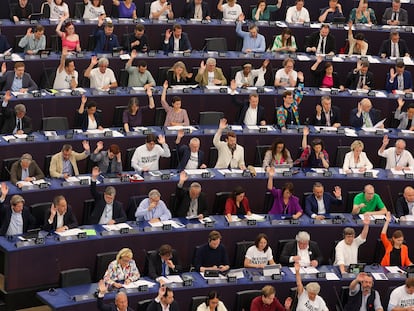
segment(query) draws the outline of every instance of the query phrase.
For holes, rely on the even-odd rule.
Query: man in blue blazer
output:
[[[176,24],[173,26],[173,30],[169,29],[166,30],[164,40],[162,46],[164,53],[168,54],[174,52],[174,51],[191,52],[192,48],[188,35],[184,32],[182,31],[182,27],[180,24]]]
[[[97,306],[100,311],[131,311],[135,310],[129,307],[128,306],[128,298],[125,292],[121,291],[116,294],[114,303],[108,304],[104,304],[103,300],[104,296],[107,291],[107,288],[104,281],[100,279],[98,287]]]
[[[381,120],[381,111],[374,108],[373,109],[371,101],[367,98],[363,98],[358,104],[358,107],[351,110],[350,117],[350,123],[352,127],[357,128],[368,127],[372,127],[376,124]]]
[[[102,28],[104,21],[104,17],[99,17],[98,26],[94,33],[95,41],[95,53],[112,53],[114,48],[120,47],[120,45],[116,34],[113,33],[114,27],[112,23],[106,23],[103,29]]]
[[[0,81],[0,85],[2,85],[2,90],[5,91],[10,90],[14,92],[19,92],[24,93],[38,89],[37,85],[31,78],[30,74],[25,73],[25,66],[23,62],[16,62],[14,66],[14,71],[6,71],[6,63],[3,63],[1,67]]]
[[[331,205],[341,205],[342,201],[341,188],[336,185],[333,192],[334,196],[328,192],[324,192],[324,186],[320,182],[316,182],[313,186],[313,194],[307,197],[305,203],[305,212],[310,218],[321,220],[325,218],[325,214],[329,214],[331,211]]]
[[[184,131],[180,129],[177,133],[176,144],[176,148],[178,159],[178,165],[177,169],[180,171],[186,168],[191,169],[202,169],[208,167],[204,162],[204,152],[200,148],[200,140],[196,137],[192,137],[188,145],[180,145],[181,140],[184,135]]]
[[[95,206],[92,213],[90,217],[90,224],[112,224],[125,222],[127,218],[121,202],[115,200],[116,191],[114,187],[110,186],[106,187],[104,193],[99,193],[96,188],[96,182],[97,178],[100,174],[99,167],[94,167],[92,171],[90,191],[95,201]]]
[[[407,92],[412,92],[413,88],[413,84],[411,72],[405,70],[405,65],[403,61],[397,61],[395,68],[391,68],[389,73],[387,74],[386,81],[386,90],[389,92],[396,90]]]

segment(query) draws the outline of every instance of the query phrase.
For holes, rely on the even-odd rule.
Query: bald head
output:
[[[116,295],[115,300],[115,304],[117,307],[119,311],[127,311],[128,307],[128,300],[127,296],[125,292],[120,292]]]
[[[403,195],[406,201],[410,203],[414,202],[414,188],[410,186],[408,186],[404,188],[404,190]]]
[[[395,150],[397,155],[399,155],[405,150],[406,146],[406,142],[404,140],[400,139],[398,139],[395,144]]]

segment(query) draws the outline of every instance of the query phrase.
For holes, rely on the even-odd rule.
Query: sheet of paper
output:
[[[145,285],[149,286],[148,287],[148,288],[152,288],[155,284],[156,283],[145,280],[137,280],[137,281],[127,284],[123,284],[123,287],[128,289],[137,288],[140,286]]]
[[[242,268],[240,269],[231,269],[228,273],[227,275],[230,276],[234,276],[238,279],[244,278],[244,269]]]
[[[245,218],[249,220],[252,220],[261,221],[265,220],[265,216],[253,213],[250,215],[246,215]]]
[[[32,186],[33,184],[32,182],[24,181],[19,181],[16,183],[22,186]]]
[[[103,228],[107,231],[118,231],[123,228],[133,229],[132,228],[132,227],[126,223],[117,223],[119,224],[107,225],[102,225]]]
[[[319,270],[313,267],[301,267],[299,272],[302,274],[313,274],[311,273],[315,274],[319,272]],[[290,271],[294,274],[296,274],[295,267],[289,267]]]
[[[188,175],[201,175],[203,173],[210,172],[206,169],[185,169],[185,171],[187,174]]]
[[[255,170],[257,174],[261,173],[265,173],[265,169],[262,167],[254,167]]]
[[[44,135],[47,137],[53,136],[57,136],[57,132],[55,131],[44,131]]]
[[[218,172],[223,175],[230,174],[231,174],[231,171],[228,169],[219,169]]]
[[[230,125],[231,130],[234,131],[242,131],[243,129],[244,128],[240,125]]]
[[[128,54],[120,54],[120,59],[123,60],[128,60],[132,57]]]
[[[337,128],[336,127],[328,126],[315,126],[315,129],[318,131],[324,130],[325,131],[331,131],[336,132],[337,130]]]
[[[221,274],[220,273],[218,277],[208,277],[204,276],[204,272],[200,272],[200,275],[205,279],[216,279],[221,280],[219,279],[226,280],[227,278],[227,277]]]
[[[326,170],[325,168],[312,168],[311,170],[319,174],[323,174]]]
[[[320,28],[322,24],[320,23],[311,23],[310,26],[310,28],[319,29],[320,29]]]
[[[388,96],[386,92],[382,91],[375,91],[375,97],[382,98],[386,98]]]
[[[67,231],[59,232],[55,231],[56,234],[60,236],[75,236],[79,234],[80,233],[86,232],[84,230],[77,228],[72,228],[74,229],[65,230]]]
[[[388,279],[384,273],[371,273],[372,277],[373,275],[374,280],[381,280],[385,281],[388,280]]]
[[[75,176],[71,176],[65,179],[67,182],[78,182],[79,180],[79,178]]]
[[[309,61],[310,59],[310,57],[306,55],[297,55],[298,60],[303,61]]]
[[[403,175],[405,174],[403,170],[397,170],[394,168],[392,168],[390,169],[393,175]]]
[[[229,88],[225,86],[209,85],[204,86],[207,88],[205,89],[212,90],[218,90],[222,88]]]
[[[190,130],[190,132],[196,131],[198,129],[192,126],[168,126],[167,129],[170,130],[182,130],[186,129]]]
[[[9,140],[13,140],[17,138],[13,135],[5,135],[4,134],[3,139],[8,142]]]
[[[391,273],[405,273],[405,271],[400,268],[401,267],[395,266],[386,266],[385,268]]]
[[[199,219],[200,223],[204,224],[209,222],[213,222],[213,218],[212,220],[210,217],[206,217],[202,219]]]
[[[327,272],[326,275],[326,279],[329,280],[340,280],[338,276],[335,273],[331,272]]]
[[[175,85],[171,86],[172,89],[177,90],[182,90],[186,88],[195,88],[199,85],[196,84],[194,85]]]
[[[28,135],[26,134],[14,134],[15,137],[19,139],[26,139]]]

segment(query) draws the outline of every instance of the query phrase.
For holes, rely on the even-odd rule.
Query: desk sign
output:
[[[161,175],[161,180],[169,180],[171,176],[169,175],[171,174],[165,174],[165,173]]]
[[[362,61],[368,61],[368,57],[366,56],[361,56],[360,59]]]
[[[148,53],[148,57],[155,57],[156,56],[156,52],[154,51],[149,51]]]
[[[381,137],[384,133],[384,131],[380,130],[376,130],[375,133],[375,135],[381,135]]]
[[[89,179],[83,178],[85,179],[80,179],[80,185],[89,185]]]
[[[325,60],[330,61],[334,60],[333,59],[333,55],[328,54],[326,55],[325,56]]]
[[[128,234],[129,232],[129,228],[127,227],[123,227],[125,228],[121,228],[119,232],[121,233],[119,234]]]
[[[209,171],[205,172],[202,172],[201,175],[202,178],[210,178],[211,176],[211,172]]]
[[[123,182],[130,182],[130,176],[128,175],[123,175],[120,177],[120,181]]]
[[[370,90],[367,95],[370,96],[376,97],[374,96],[376,96],[376,92],[374,90]]]
[[[242,174],[242,177],[251,177],[252,176],[249,170],[244,170]]]
[[[288,170],[289,171],[284,171],[282,174],[282,176],[287,177],[292,177],[293,174],[292,171]]]
[[[267,133],[267,127],[259,127],[259,133]]]
[[[338,95],[339,94],[339,90],[337,89],[331,89],[330,94],[333,95]]]
[[[148,291],[148,285],[141,285],[138,287],[138,291],[140,292],[144,292]]]
[[[172,229],[172,228],[171,224],[163,224],[162,226],[162,230],[165,231],[171,231]]]
[[[250,226],[256,226],[257,225],[257,221],[254,219],[248,219],[247,221],[247,225]]]
[[[367,171],[369,172],[364,172],[364,175],[362,175],[366,178],[373,178],[373,172],[371,171]]]
[[[144,129],[143,131],[143,135],[147,135],[152,134],[152,130],[150,129]]]
[[[77,238],[80,239],[86,239],[87,237],[87,233],[85,232],[80,232],[77,234]]]
[[[33,91],[32,94],[32,95],[34,98],[41,97],[41,92],[37,91]]]
[[[280,273],[278,274],[274,273],[276,274],[272,274],[271,276],[272,280],[281,280],[282,279],[282,275]]]
[[[223,87],[219,89],[219,93],[222,93],[227,94],[228,93],[228,89],[225,87]]]
[[[405,173],[404,176],[405,179],[414,179],[414,174],[412,173]]]
[[[316,274],[317,278],[326,278],[326,272],[319,272]]]
[[[206,222],[205,221],[204,226],[207,228],[213,228],[214,226],[214,222],[210,221]]]
[[[113,131],[108,130],[110,131],[105,131],[104,133],[104,137],[113,137]]]
[[[35,137],[33,135],[29,135],[26,137],[26,141],[29,142],[34,142],[35,141]]]
[[[79,90],[72,90],[71,93],[72,96],[80,96],[81,94]]]
[[[323,175],[325,177],[332,177],[333,174],[332,171],[328,170],[324,172]]]
[[[182,276],[183,282],[183,286],[185,287],[189,287],[193,285],[193,279],[190,277],[188,277]]]
[[[227,282],[230,283],[236,283],[237,281],[237,277],[234,275],[228,275],[227,278]]]
[[[265,91],[264,87],[257,87],[256,92],[260,94],[265,92]]]
[[[41,183],[39,185],[39,189],[47,189],[49,186],[50,185],[46,182]]]
[[[5,55],[4,56],[4,60],[11,60],[12,58],[13,57],[9,54]]]
[[[65,139],[73,139],[74,133],[75,132],[67,132],[65,135]]]
[[[31,246],[35,244],[33,240],[27,240],[23,241],[17,241],[15,245],[17,249],[18,248],[24,247],[28,246]]]
[[[405,93],[404,96],[406,99],[412,99],[413,97],[413,93]]]
[[[36,239],[35,237],[34,243],[37,245],[41,245],[45,244],[45,238],[43,237],[37,237]]]
[[[299,219],[290,219],[289,222],[291,225],[299,225],[300,224]]]
[[[341,218],[333,218],[332,220],[332,224],[343,224],[343,219]]]
[[[83,58],[84,56],[85,55],[81,52],[77,52],[79,53],[76,53],[76,57],[79,58]]]
[[[220,57],[226,57],[227,55],[227,53],[225,52],[219,52],[218,55]]]
[[[375,223],[374,221],[375,224],[383,225],[385,222],[385,218],[381,219],[375,219]]]
[[[114,89],[109,89],[108,92],[109,95],[113,95],[116,94],[116,90]]]
[[[185,57],[190,57],[191,56],[191,52],[184,52],[183,55]]]
[[[191,93],[192,92],[192,88],[190,87],[186,87],[188,88],[183,88],[183,93]]]

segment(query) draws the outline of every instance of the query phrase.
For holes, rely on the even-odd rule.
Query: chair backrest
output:
[[[274,202],[274,198],[271,192],[270,191],[266,191],[265,193],[264,204],[263,210],[263,214],[268,214],[272,207]]]
[[[179,162],[179,158],[177,149],[175,148],[174,147],[171,151],[170,162],[170,168],[174,169],[178,167]]]
[[[50,166],[51,160],[53,156],[54,155],[46,155],[44,161],[44,169],[43,171],[46,177],[50,177]]]
[[[131,148],[126,149],[126,153],[124,169],[125,171],[129,171],[133,170],[133,169],[131,165],[131,161],[134,153],[136,149],[135,147]]]
[[[62,47],[62,43],[61,38],[57,35],[51,35],[50,38],[50,44],[52,51],[56,52],[60,52]]]
[[[19,44],[20,40],[26,35],[16,35],[15,38],[14,46],[13,51],[16,53],[23,53],[24,51],[24,49],[19,46]]]
[[[255,297],[260,296],[262,295],[261,290],[246,290],[242,291],[236,292],[236,311],[250,311],[250,308],[251,302]]]
[[[125,69],[120,69],[119,74],[119,86],[122,87],[126,87],[128,86],[129,74]]]
[[[88,200],[84,200],[83,206],[82,217],[82,224],[91,224],[90,219],[92,212],[95,206],[95,200],[93,199],[86,199]]]
[[[280,262],[280,257],[283,250],[283,249],[288,242],[294,241],[294,239],[279,239],[278,242],[276,250],[275,257],[274,255],[275,262]]]
[[[375,263],[380,264],[385,254],[385,249],[383,244],[381,240],[378,238],[376,241],[374,252],[374,255],[372,260],[374,264]]]
[[[237,243],[236,241],[235,257],[233,267],[236,268],[240,268],[244,267],[244,262],[245,256],[247,249],[253,245],[254,245],[254,241],[238,241]]]
[[[47,1],[46,1],[42,3],[41,6],[40,12],[41,12],[43,16],[42,17],[46,19],[50,18],[50,7]]]
[[[76,269],[72,269],[61,271],[60,274],[60,287],[63,288],[67,287],[74,286],[91,283],[91,277],[90,272],[88,268],[74,268]]]
[[[238,65],[239,66],[231,66],[230,69],[230,80],[236,79],[235,78],[235,77],[238,71],[239,71],[243,70],[242,66]]]
[[[169,204],[169,208],[174,218],[175,217],[176,217],[177,203],[177,197],[175,193],[173,191],[170,195]]]
[[[340,240],[335,240],[333,245],[333,249],[332,247],[328,261],[329,265],[333,265],[335,261],[336,251],[336,247]]]
[[[346,304],[347,304],[349,295],[349,286],[341,286],[340,292],[338,296],[337,297],[336,309],[339,311],[343,311]],[[336,289],[335,290],[336,292]]]
[[[145,254],[144,268],[143,273],[144,276],[148,276],[149,272],[149,258],[154,255],[159,251],[157,250],[148,250],[150,251],[146,251]]]
[[[347,194],[346,210],[344,211],[347,213],[351,213],[353,208],[353,202],[354,198],[357,194],[361,192],[362,191],[348,191]]]
[[[255,161],[255,166],[260,167],[263,165],[263,161],[266,151],[272,146],[270,145],[258,145],[256,146]]]
[[[127,208],[126,213],[128,222],[129,221],[134,221],[136,220],[135,213],[137,208],[143,199],[147,198],[149,196],[145,195],[134,195],[136,196],[131,196],[129,199]]]
[[[210,147],[209,152],[209,156],[208,167],[215,167],[216,163],[217,163],[218,155],[218,151],[216,147]]]
[[[43,131],[68,130],[69,128],[68,122],[68,118],[66,117],[43,117],[42,120],[42,129]]]
[[[209,296],[193,296],[191,299],[191,304],[190,311],[196,311],[198,307],[199,306],[207,301],[208,297]]]
[[[92,34],[91,33],[88,37],[87,50],[90,51],[94,51],[96,44],[95,36]]]
[[[114,109],[112,125],[114,127],[123,127],[123,114],[124,112],[127,108],[127,106],[115,106]]]
[[[80,19],[84,17],[83,16],[85,8],[85,4],[82,2],[75,2],[74,5],[74,18]]]
[[[46,211],[51,207],[52,202],[44,202],[40,203],[32,204],[30,207],[31,214],[32,214],[36,221],[36,228],[42,228],[44,224],[45,216]]]
[[[346,153],[350,152],[351,150],[350,146],[337,146],[336,153],[335,162],[335,166],[338,167],[342,167],[343,165]]]
[[[172,66],[162,66],[158,68],[157,85],[163,85],[163,84],[167,79],[167,75],[168,71],[171,67]]]
[[[305,209],[306,203],[306,198],[314,193],[312,192],[304,192],[302,195],[302,200],[301,205],[303,209]]]
[[[20,159],[19,157],[15,157],[11,158],[3,159],[2,169],[1,176],[1,180],[5,181],[9,181],[10,179],[10,171],[12,164]]]
[[[145,299],[147,300],[142,300],[137,303],[137,311],[146,311],[149,305],[152,301],[154,299]]]
[[[224,117],[224,113],[223,112],[215,111],[201,111],[199,114],[199,125],[211,125],[218,126],[220,119],[222,119]]]
[[[225,203],[231,192],[216,192],[214,202],[212,214],[219,215],[223,215],[224,213]]]
[[[46,68],[44,68],[42,73],[40,79],[39,87],[45,89],[49,88],[53,88],[53,86],[56,74],[56,68],[48,67]]]
[[[166,113],[163,107],[156,107],[155,110],[155,116],[154,125],[157,126],[163,126],[165,122],[166,117]]]
[[[242,38],[238,36],[236,37],[235,50],[236,51],[242,51],[243,45],[243,38]]]
[[[226,38],[222,37],[215,37],[213,38],[205,38],[205,44],[204,44],[206,52],[207,51],[212,51],[227,52],[228,50],[227,46],[227,42]]]
[[[109,264],[114,260],[115,260],[117,254],[116,250],[111,252],[97,253],[96,256],[95,272],[94,277],[94,282],[97,282],[102,279],[107,269]]]
[[[151,2],[145,2],[144,5],[144,16],[145,18],[149,18],[150,12],[150,10]]]

